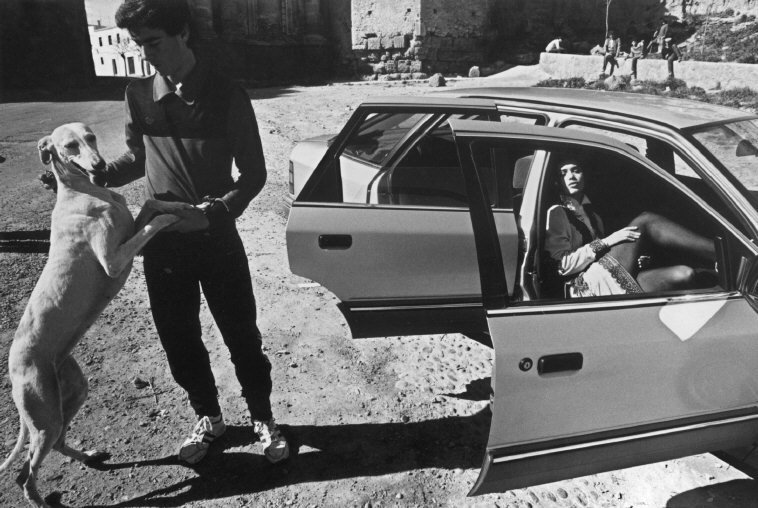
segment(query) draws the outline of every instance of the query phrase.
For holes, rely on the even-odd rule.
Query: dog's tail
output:
[[[16,460],[18,456],[21,452],[25,444],[29,437],[28,427],[26,425],[22,417],[20,415],[19,418],[20,428],[18,438],[13,450],[4,462],[0,466],[0,471],[4,471],[10,464]]]

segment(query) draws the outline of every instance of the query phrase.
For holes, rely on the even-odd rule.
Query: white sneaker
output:
[[[191,435],[183,442],[178,451],[178,457],[180,460],[190,464],[195,464],[201,461],[207,454],[210,444],[225,432],[226,426],[221,415],[214,417],[203,416],[197,423],[194,428]]]
[[[276,463],[289,458],[289,447],[287,441],[278,428],[273,418],[267,421],[263,421],[253,420],[254,431],[264,448],[264,454],[270,463]]]

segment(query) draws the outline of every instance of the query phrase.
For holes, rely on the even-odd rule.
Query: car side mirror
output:
[[[736,157],[754,156],[758,156],[758,150],[749,140],[741,139],[736,148]]]

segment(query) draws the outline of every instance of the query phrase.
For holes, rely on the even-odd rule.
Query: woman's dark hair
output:
[[[169,37],[180,34],[185,28],[190,26],[191,18],[191,12],[187,0],[124,0],[116,12],[115,19],[118,27],[131,31],[144,27],[154,29],[163,29]]]
[[[550,164],[548,168],[549,195],[548,202],[559,203],[563,188],[563,176],[560,171],[562,167],[568,164],[573,164],[581,168],[585,174],[588,172],[587,165],[582,157],[574,155],[563,155],[556,154],[551,158],[554,162]]]

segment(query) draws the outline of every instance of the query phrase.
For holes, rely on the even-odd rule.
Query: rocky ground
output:
[[[465,497],[478,475],[490,423],[487,392],[493,360],[492,350],[457,335],[353,340],[330,292],[290,273],[288,268],[281,201],[286,189],[288,152],[299,139],[339,130],[357,104],[369,96],[424,94],[432,90],[424,83],[346,83],[320,86],[249,89],[257,115],[270,175],[268,185],[238,222],[249,258],[267,352],[273,364],[273,409],[292,445],[294,455],[284,464],[270,466],[255,443],[226,350],[205,305],[201,316],[229,429],[204,462],[194,468],[176,462],[176,447],[192,425],[192,414],[181,391],[173,383],[151,321],[140,257],[125,287],[74,352],[90,382],[90,398],[68,432],[70,445],[108,450],[112,457],[99,469],[88,468],[52,452],[41,469],[40,488],[51,504],[62,506],[196,507],[261,506],[339,507],[343,506],[684,507],[758,507],[758,488],[744,465],[739,468],[708,454],[493,495]],[[0,363],[5,365],[14,330],[46,258],[44,243],[37,238],[47,230],[54,197],[38,185],[37,139],[65,121],[80,120],[89,123],[99,136],[103,154],[110,159],[121,152],[123,108],[120,91],[101,90],[92,96],[0,103],[0,208]],[[5,366],[0,369],[0,455],[8,454],[17,436],[17,413],[10,398],[10,384]],[[543,78],[531,69],[515,69],[496,78],[453,81],[448,86],[503,84],[529,85]],[[0,476],[0,506],[24,505],[12,471]],[[137,185],[122,189],[136,214],[142,196]]]

